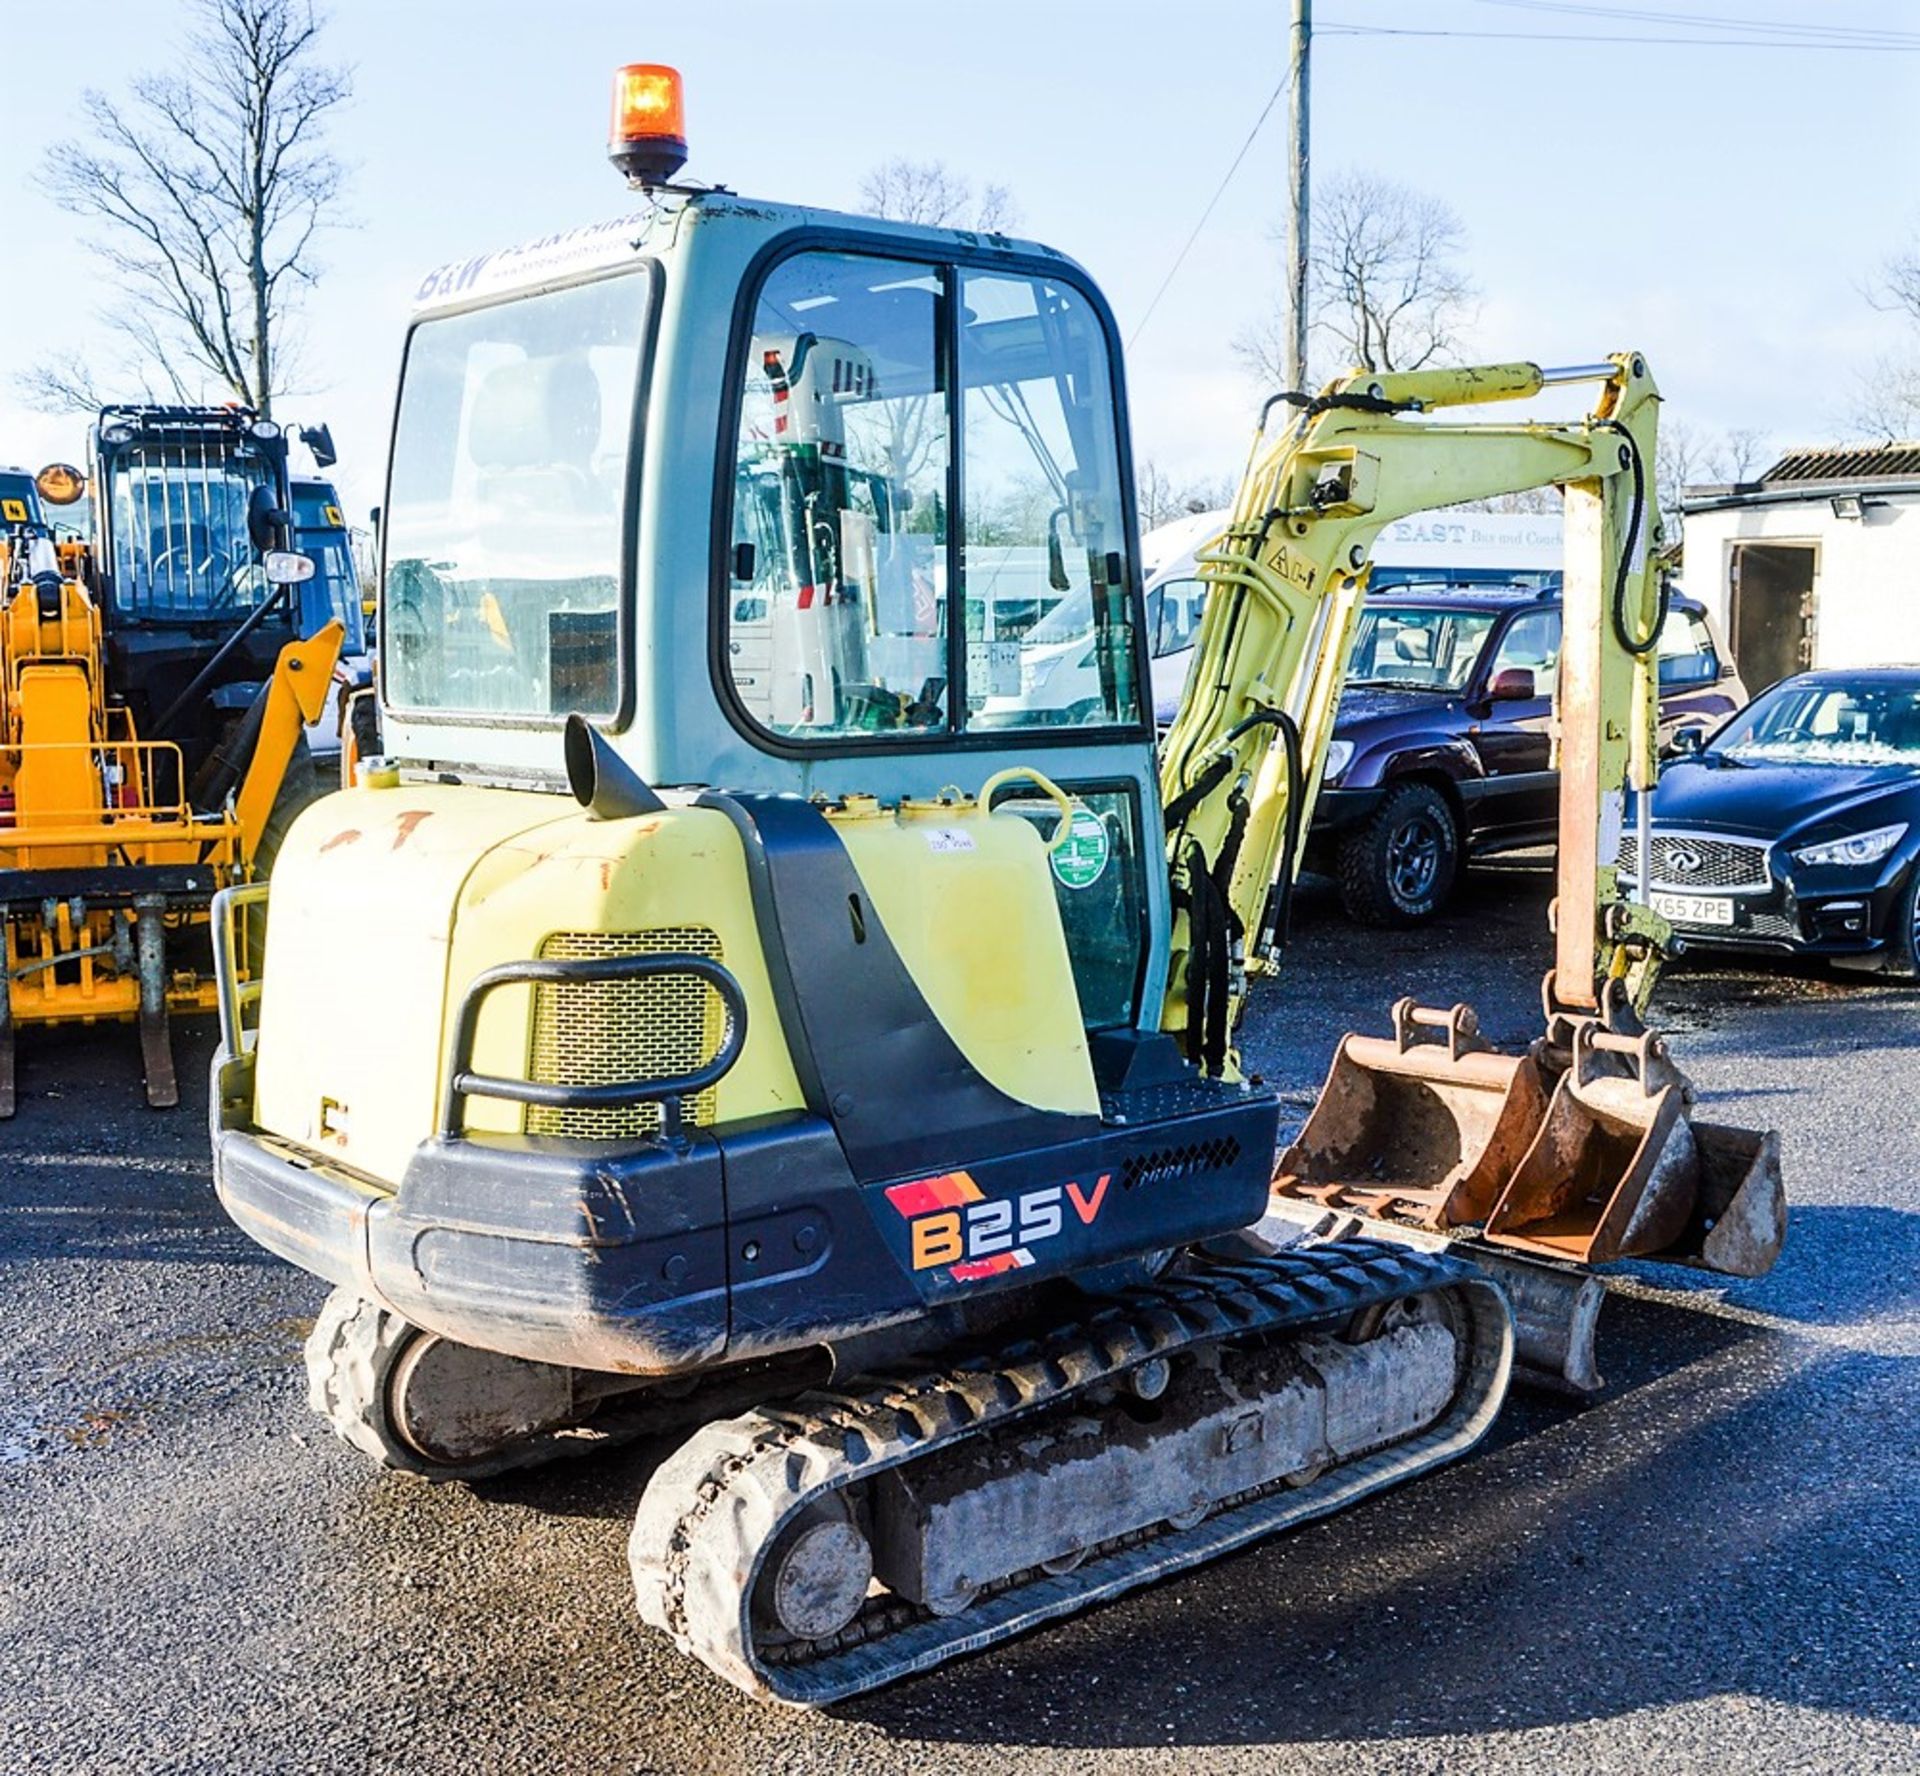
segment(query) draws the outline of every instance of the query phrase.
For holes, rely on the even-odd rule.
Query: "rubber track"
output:
[[[639,1506],[629,1550],[641,1615],[730,1682],[753,1695],[816,1708],[930,1668],[1327,1513],[1467,1452],[1497,1416],[1512,1365],[1512,1326],[1499,1288],[1463,1260],[1372,1240],[1351,1240],[1203,1270],[1130,1290],[1077,1326],[939,1373],[877,1383],[862,1394],[808,1394],[780,1409],[761,1409],[703,1428],[658,1469]],[[986,1591],[958,1616],[939,1618],[899,1601],[872,1603],[835,1641],[820,1647],[757,1647],[749,1604],[761,1564],[783,1526],[813,1499],[1065,1399],[1146,1361],[1225,1340],[1344,1321],[1360,1309],[1434,1291],[1454,1297],[1466,1350],[1462,1386],[1440,1419],[1417,1436],[1338,1466],[1303,1488],[1280,1486],[1225,1503],[1192,1528],[1119,1538],[1067,1574],[1038,1575]]]
[[[763,1373],[723,1374],[692,1395],[668,1398],[642,1390],[601,1400],[581,1423],[527,1437],[457,1463],[425,1457],[403,1438],[392,1417],[387,1396],[392,1370],[412,1340],[435,1337],[390,1311],[337,1288],[323,1307],[305,1346],[309,1407],[325,1420],[335,1436],[382,1466],[434,1482],[470,1482],[565,1460],[577,1460],[642,1440],[683,1434],[731,1405],[737,1408],[765,1399],[774,1382]]]

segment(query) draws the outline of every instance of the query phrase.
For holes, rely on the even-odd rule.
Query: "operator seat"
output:
[[[602,430],[599,380],[583,356],[532,359],[498,367],[487,375],[477,392],[469,424],[468,454],[481,473],[476,491],[481,504],[511,511],[517,520],[605,511],[606,502],[591,462]]]

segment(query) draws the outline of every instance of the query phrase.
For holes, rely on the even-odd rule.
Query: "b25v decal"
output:
[[[989,1200],[967,1172],[958,1171],[888,1187],[887,1200],[909,1221],[912,1268],[916,1271],[945,1266],[956,1281],[971,1281],[1035,1263],[1032,1247],[1062,1234],[1070,1212],[1084,1225],[1091,1225],[1100,1212],[1111,1178],[1104,1173],[1089,1190],[1075,1182],[1041,1187]]]

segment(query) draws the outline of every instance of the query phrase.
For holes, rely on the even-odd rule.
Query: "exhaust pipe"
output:
[[[596,820],[620,819],[667,812],[667,806],[653,789],[617,753],[595,727],[577,712],[567,717],[564,733],[564,756],[569,786],[578,803]]]

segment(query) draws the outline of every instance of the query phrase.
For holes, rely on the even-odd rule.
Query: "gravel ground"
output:
[[[659,1448],[465,1489],[376,1474],[307,1416],[297,1351],[322,1289],[249,1245],[225,1223],[208,1187],[202,1115],[207,1036],[183,1030],[177,1047],[189,1103],[170,1116],[143,1110],[130,1031],[23,1044],[20,1116],[0,1130],[0,1762],[12,1771],[1061,1771],[1206,1768],[1227,1771],[1887,1771],[1920,1769],[1920,1185],[1920,994],[1806,973],[1684,970],[1669,976],[1659,1009],[1713,1119],[1780,1126],[1795,1213],[1786,1256],[1772,1277],[1733,1287],[1631,1274],[1606,1308],[1602,1355],[1610,1390],[1585,1410],[1521,1395],[1469,1460],[1329,1521],[829,1714],[805,1717],[750,1704],[641,1627],[623,1563],[627,1518]],[[1535,1029],[1547,877],[1524,866],[1479,872],[1446,922],[1425,934],[1359,935],[1310,894],[1281,991],[1263,988],[1247,1032],[1251,1061],[1305,1104],[1343,1027],[1380,1027],[1395,992],[1477,1003],[1490,1036],[1519,1041]]]

